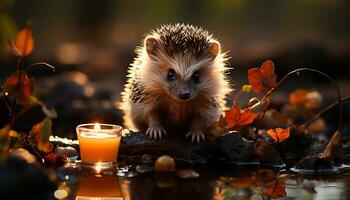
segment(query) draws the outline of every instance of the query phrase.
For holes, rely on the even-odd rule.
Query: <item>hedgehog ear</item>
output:
[[[156,38],[152,37],[147,37],[145,40],[144,44],[148,55],[151,57],[152,55],[154,56],[156,52],[156,50],[158,46],[158,44]]]
[[[219,43],[215,41],[214,41],[210,43],[208,51],[210,55],[214,60],[220,52],[220,48],[221,48]]]

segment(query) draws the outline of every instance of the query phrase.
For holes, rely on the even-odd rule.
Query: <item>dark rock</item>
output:
[[[330,161],[328,161],[319,157],[319,155],[311,155],[305,157],[296,164],[295,167],[297,169],[310,170],[319,171],[328,170],[332,170],[333,168],[333,167]]]
[[[277,150],[269,143],[266,141],[262,139],[258,139],[255,143],[254,150],[255,148],[255,152],[259,159],[262,165],[270,165],[277,166],[284,165],[284,163],[281,156]]]
[[[149,154],[155,156],[160,156],[166,154],[172,156],[175,160],[190,163],[206,163],[208,160],[208,145],[205,141],[199,144],[192,143],[185,141],[171,141],[165,138],[161,140],[153,140],[148,138],[144,133],[140,132],[133,132],[122,138],[119,151],[119,155],[134,156],[141,156],[145,154]]]
[[[227,134],[226,134],[221,137],[216,138],[217,144],[217,146],[229,161],[236,163],[244,163],[256,158],[254,150],[254,143],[243,138],[241,136],[238,132],[231,132]]]
[[[248,162],[256,157],[254,152],[253,143],[241,137],[241,135],[237,132],[232,132],[219,137],[215,141],[211,143],[204,141],[200,143],[193,143],[185,139],[179,140],[171,140],[164,138],[161,140],[151,140],[141,132],[135,132],[123,137],[120,145],[119,154],[123,156],[141,156],[145,154],[149,154],[153,156],[158,156],[166,154],[172,156],[177,162],[182,161],[186,163],[201,164],[206,164],[210,162],[215,162],[219,161],[224,163],[231,164],[243,163]]]
[[[310,135],[300,134],[296,133],[295,129],[291,129],[290,136],[285,140],[281,142],[275,143],[273,143],[273,147],[278,151],[281,156],[283,160],[287,165],[292,166],[294,165],[301,159],[306,155],[308,155],[310,147],[313,141]]]

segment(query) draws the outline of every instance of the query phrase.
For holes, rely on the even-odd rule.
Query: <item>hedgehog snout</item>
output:
[[[191,95],[191,93],[188,87],[184,86],[179,89],[178,98],[182,100],[186,100],[190,99]]]

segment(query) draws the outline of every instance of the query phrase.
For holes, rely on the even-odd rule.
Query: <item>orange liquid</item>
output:
[[[80,198],[85,199],[80,197],[90,197],[92,200],[94,196],[97,199],[96,197],[122,197],[118,177],[113,175],[102,175],[101,177],[97,177],[93,175],[89,175],[86,177],[81,177],[79,184],[79,189],[78,191],[76,200]],[[87,199],[89,198],[84,198]]]
[[[80,153],[82,161],[86,163],[107,162],[116,162],[117,160],[118,151],[121,137],[116,135],[101,134],[97,134],[93,135],[88,133],[81,132],[78,136],[80,149]]]

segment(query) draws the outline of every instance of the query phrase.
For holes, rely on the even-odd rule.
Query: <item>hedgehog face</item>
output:
[[[211,74],[215,69],[212,58],[207,57],[202,59],[197,59],[191,54],[179,55],[171,56],[164,54],[158,58],[157,62],[151,62],[154,64],[152,66],[148,66],[149,70],[146,71],[149,73],[147,77],[155,77],[147,80],[149,86],[153,88],[159,88],[166,94],[174,99],[178,101],[190,101],[196,98],[199,94],[206,95],[208,90],[212,91],[212,83],[215,82],[214,78]]]
[[[146,86],[148,91],[155,91],[155,93],[164,93],[179,101],[191,101],[200,95],[205,96],[213,96],[208,93],[215,93],[217,87],[219,82],[218,77],[212,75],[219,74],[214,72],[222,69],[223,54],[220,53],[221,49],[218,41],[214,39],[205,31],[197,27],[180,25],[172,27],[164,27],[156,31],[151,35],[147,36],[144,41],[144,48],[142,48],[144,57],[143,61],[146,60],[143,77],[143,81],[147,82]],[[220,67],[217,66],[219,63]]]
[[[200,74],[198,71],[194,72],[191,76],[187,77],[183,77],[173,68],[169,68],[167,72],[166,77],[168,84],[167,91],[168,89],[168,94],[175,99],[179,101],[189,101],[193,99],[197,96],[198,92],[198,86],[200,82]]]

